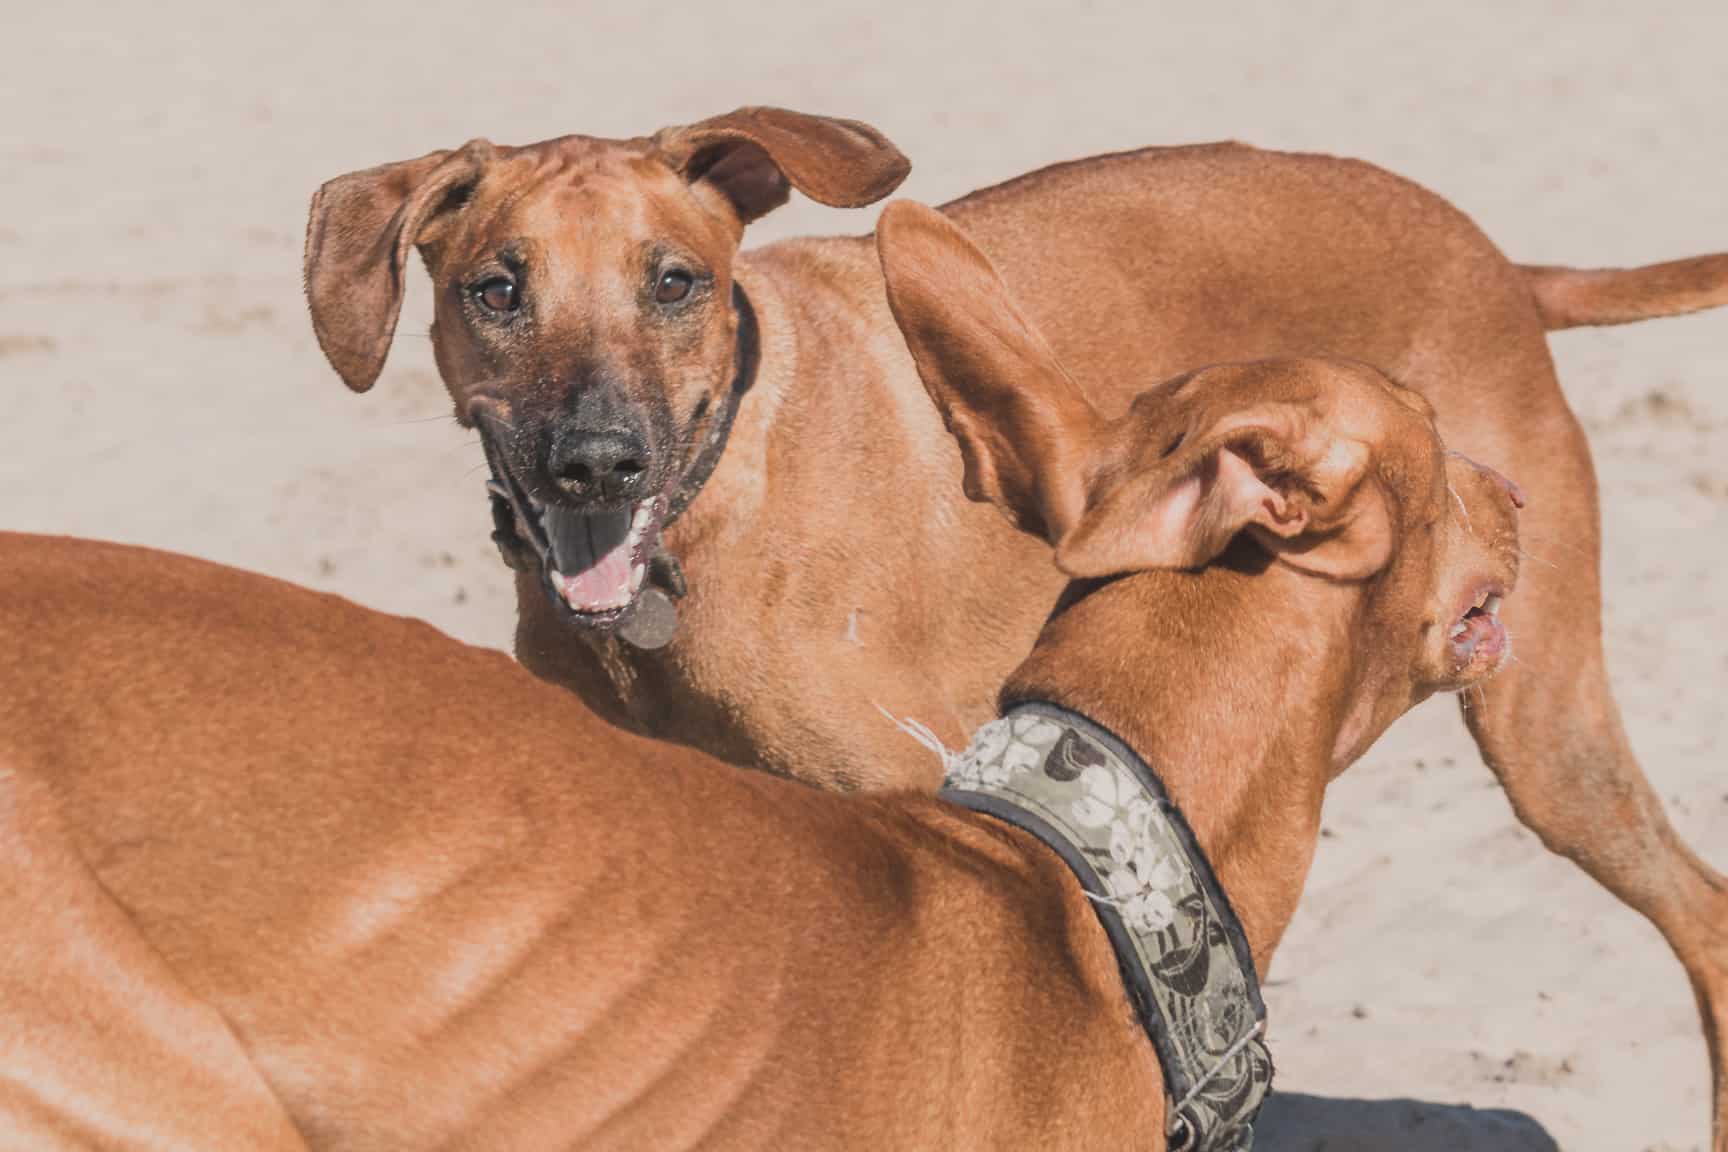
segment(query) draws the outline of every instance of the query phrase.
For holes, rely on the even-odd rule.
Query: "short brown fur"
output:
[[[996,689],[1035,636],[1061,583],[1042,546],[959,495],[960,460],[926,404],[889,314],[868,239],[801,239],[734,256],[743,217],[640,143],[580,139],[516,149],[495,169],[496,194],[461,209],[422,245],[441,305],[433,344],[462,419],[477,389],[493,388],[545,422],[599,382],[627,379],[628,403],[661,414],[660,467],[669,474],[700,429],[682,416],[727,385],[736,319],[721,296],[678,343],[617,291],[621,256],[661,236],[700,237],[702,257],[748,291],[762,323],[762,364],[718,471],[668,538],[690,581],[672,646],[652,653],[564,626],[533,576],[519,576],[518,657],[535,672],[570,687],[612,720],[755,766],[839,787],[929,786],[935,767],[906,760],[880,709],[916,716],[952,743],[989,716]],[[1521,642],[1517,667],[1471,695],[1465,721],[1523,823],[1661,929],[1693,981],[1712,1054],[1716,1116],[1728,1113],[1728,882],[1681,843],[1634,757],[1608,686],[1601,634],[1599,505],[1587,442],[1556,381],[1544,330],[1676,314],[1728,301],[1728,255],[1631,270],[1521,269],[1440,197],[1361,162],[1227,145],[1142,150],[1058,165],[974,194],[943,208],[989,254],[1031,318],[1103,412],[1118,414],[1145,383],[1200,364],[1294,355],[1337,355],[1376,365],[1432,403],[1449,444],[1518,477],[1532,498],[1524,528],[1546,564],[1531,572],[1506,614]],[[483,252],[438,244],[439,234],[485,237],[502,228],[532,235],[555,269],[557,322],[491,375],[446,302]],[[807,132],[859,200],[890,186],[900,153],[865,136],[779,119],[779,146]],[[333,181],[312,212],[316,238],[334,190],[352,181],[399,203],[419,161]],[[381,259],[391,246],[358,234],[341,260],[314,244],[309,271]],[[347,306],[371,316],[370,276],[313,313],[321,331]],[[332,356],[351,383],[369,382],[389,335],[374,324],[359,377]],[[535,182],[553,158],[580,154],[559,182]],[[531,435],[520,442],[526,472],[539,467]],[[1728,1132],[1719,1123],[1714,1150],[1728,1152]]]
[[[0,1062],[0,1115],[47,1147],[88,1147],[126,1121],[142,1084],[164,1116],[207,1101],[176,1147],[372,1147],[1145,1149],[1163,1147],[1161,1078],[1092,908],[1059,858],[1020,832],[913,792],[844,796],[749,772],[614,728],[498,654],[461,646],[417,623],[195,560],[61,539],[0,536],[0,823],[35,833],[2,839],[13,945],[0,974],[29,973],[36,1011],[8,1006]],[[1445,628],[1484,587],[1509,588],[1518,561],[1513,501],[1505,481],[1442,450],[1425,405],[1362,365],[1322,360],[1215,367],[1157,388],[1116,421],[1094,410],[1050,357],[982,258],[942,218],[899,206],[882,234],[895,303],[933,394],[948,412],[975,410],[973,463],[1027,478],[999,507],[1061,544],[1076,526],[1029,503],[1029,492],[1085,477],[1073,521],[1099,516],[1151,542],[1138,553],[1090,559],[1117,577],[1059,612],[1009,689],[1084,710],[1125,733],[1158,768],[1232,897],[1261,970],[1294,910],[1326,785],[1392,719],[1429,692],[1479,682],[1493,667],[1457,658]],[[89,1070],[84,1017],[96,1009],[141,1039],[99,1052],[119,1080]],[[1029,437],[983,400],[1067,416]],[[1276,708],[1243,664],[1296,668]],[[70,931],[48,895],[112,910]],[[72,944],[91,973],[57,971],[55,950]],[[890,771],[911,777],[923,751],[905,743]],[[1357,569],[1348,579],[1314,574],[1319,554]],[[1191,443],[1168,456],[1145,451],[1182,431]]]

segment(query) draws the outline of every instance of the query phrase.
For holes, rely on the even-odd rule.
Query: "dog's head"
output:
[[[1343,628],[1362,656],[1378,714],[1400,710],[1432,691],[1467,687],[1495,671],[1510,653],[1498,606],[1517,576],[1517,488],[1496,473],[1444,449],[1428,402],[1363,363],[1326,359],[1275,360],[1209,367],[1148,388],[1115,420],[1091,405],[1014,302],[985,256],[945,216],[902,201],[884,211],[877,233],[890,304],[926,386],[962,450],[967,495],[995,505],[1020,527],[1051,542],[1060,569],[1083,582],[1111,578],[1134,613],[1158,613],[1157,584],[1135,578],[1153,570],[1201,570],[1229,556],[1237,572],[1280,566],[1314,578],[1260,586],[1284,599],[1261,605],[1272,627],[1311,628],[1314,605],[1328,604],[1325,628]],[[1110,620],[1114,644],[1131,643],[1132,619]],[[1330,604],[1348,603],[1347,616],[1334,618]]]
[[[753,107],[642,139],[615,141],[573,136],[518,148],[473,141],[458,149],[338,177],[320,188],[311,206],[305,261],[306,286],[314,327],[328,359],[352,390],[368,390],[382,370],[398,317],[409,251],[419,249],[435,288],[434,353],[461,422],[478,427],[523,539],[540,553],[553,597],[577,620],[602,627],[625,618],[636,599],[667,506],[740,369],[740,300],[733,295],[733,262],[746,224],[785,202],[792,187],[829,206],[863,206],[891,192],[908,173],[908,161],[867,124]]]

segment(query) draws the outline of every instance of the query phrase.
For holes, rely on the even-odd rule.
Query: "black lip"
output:
[[[548,578],[542,575],[542,587],[553,609],[555,617],[567,624],[598,632],[612,632],[623,625],[634,613],[640,600],[639,593],[625,606],[600,612],[584,612],[571,608],[561,597]]]
[[[478,423],[477,428],[483,452],[491,475],[486,488],[494,500],[503,500],[513,514],[512,533],[518,540],[522,540],[522,530],[526,527],[527,537],[525,541],[539,557],[543,565],[549,565],[551,553],[550,542],[536,516],[530,515],[534,504],[504,461],[503,454],[494,441],[489,419],[482,418]]]

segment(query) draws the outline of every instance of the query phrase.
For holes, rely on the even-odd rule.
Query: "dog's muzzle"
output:
[[[733,382],[712,412],[689,465],[670,487],[615,506],[592,510],[544,504],[533,499],[512,472],[498,439],[500,415],[488,401],[476,401],[471,410],[492,475],[487,486],[492,503],[493,536],[507,565],[518,571],[538,571],[548,598],[562,619],[591,629],[613,631],[638,648],[659,648],[670,642],[676,626],[675,601],[685,596],[686,586],[678,560],[661,546],[661,534],[699,494],[723,453],[741,399],[753,381],[759,356],[755,311],[742,290],[734,284],[732,298],[739,320]],[[602,472],[588,458],[596,454],[585,448],[582,461],[591,477]],[[567,479],[583,475],[574,466],[560,470]],[[618,462],[608,457],[609,469],[616,471]]]

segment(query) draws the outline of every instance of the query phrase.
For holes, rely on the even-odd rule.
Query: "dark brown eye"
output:
[[[693,276],[683,269],[669,269],[661,273],[655,289],[655,298],[658,303],[671,304],[683,300],[689,293],[693,284]]]
[[[494,277],[478,284],[472,290],[475,297],[487,310],[496,313],[512,313],[519,307],[519,295],[516,283],[506,277]]]

